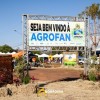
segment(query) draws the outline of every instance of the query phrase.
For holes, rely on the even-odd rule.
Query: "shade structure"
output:
[[[37,56],[40,54],[35,54]]]
[[[3,53],[1,52],[0,52],[1,55]]]
[[[60,57],[63,57],[63,54],[60,54]]]
[[[7,53],[0,52],[1,55],[3,55]]]
[[[22,51],[19,52],[11,55],[13,56],[11,57],[18,58],[22,56],[24,52]]]
[[[49,60],[53,60],[53,55],[49,55],[48,58]]]
[[[38,55],[38,57],[49,57],[49,55],[45,54],[40,54],[42,55]]]
[[[16,54],[16,52],[12,52],[11,54]]]
[[[9,52],[5,53],[8,54],[12,54]]]
[[[52,56],[55,58],[59,58],[63,57],[63,54],[56,54]]]
[[[48,58],[53,58],[53,55],[49,55]]]

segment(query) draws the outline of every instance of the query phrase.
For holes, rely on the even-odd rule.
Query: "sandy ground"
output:
[[[26,85],[21,85],[17,87],[14,85],[8,85],[5,87],[0,88],[0,100],[100,100],[100,82],[95,82],[84,80],[79,79],[75,81],[62,81],[50,83],[44,86],[46,94],[40,93],[39,95],[41,96],[37,96],[37,94],[32,91],[34,91],[34,87],[37,83],[38,82],[34,83],[30,83]],[[8,88],[10,88],[11,89],[13,94],[11,95],[13,96],[8,96],[6,90]]]

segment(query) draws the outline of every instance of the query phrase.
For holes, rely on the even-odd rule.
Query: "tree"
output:
[[[6,45],[0,46],[0,52],[6,53],[9,52],[13,52],[15,50],[13,48],[8,45],[4,44]]]
[[[99,9],[99,5],[97,4],[91,4],[93,5],[89,7],[88,11],[87,15],[88,13],[88,16],[90,16],[92,20],[93,18],[94,24],[94,42],[93,43],[95,51],[95,56],[96,54],[96,48],[98,45],[96,39],[96,33],[97,35],[96,26],[96,19],[98,15]]]
[[[83,11],[80,15],[79,13],[79,17],[85,17],[83,16],[88,17],[89,17],[93,20],[94,24],[94,39],[91,37],[94,47],[95,54],[96,56],[96,47],[98,46],[99,42],[98,40],[98,43],[96,39],[97,29],[97,25],[96,20],[97,18],[100,19],[100,4],[97,4],[93,3],[95,4],[90,5],[92,6],[86,7],[85,11]]]

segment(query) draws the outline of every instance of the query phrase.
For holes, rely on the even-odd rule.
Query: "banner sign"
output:
[[[85,22],[80,22],[64,21],[56,21],[40,20],[28,20],[28,32],[29,46],[85,46]]]
[[[63,63],[65,65],[73,65],[77,64],[78,58],[78,52],[64,52]]]
[[[64,57],[64,62],[76,62],[77,61],[76,56],[76,54],[65,54]]]

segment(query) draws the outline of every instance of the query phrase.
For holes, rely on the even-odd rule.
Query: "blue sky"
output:
[[[22,24],[21,22],[22,18],[22,14],[30,14],[43,15],[60,16],[76,16],[81,12],[88,6],[89,6],[93,3],[100,3],[100,0],[0,0],[0,45],[8,44],[14,48],[18,48],[19,46],[21,49],[22,43]],[[16,32],[13,30],[17,30]]]

